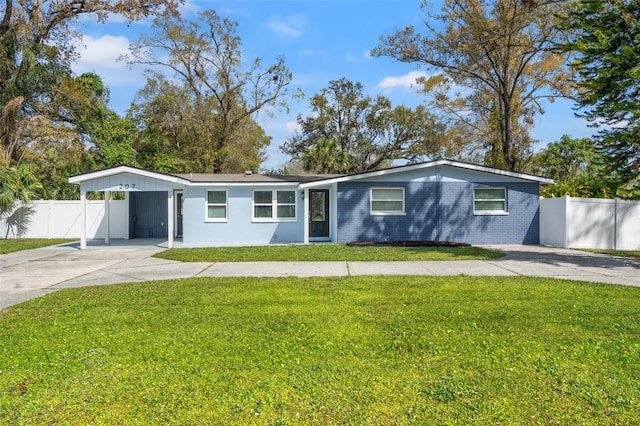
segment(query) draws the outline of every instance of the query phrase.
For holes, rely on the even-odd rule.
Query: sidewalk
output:
[[[287,277],[381,275],[406,275],[445,276],[458,275],[481,276],[537,276],[635,286],[640,286],[640,261],[572,250],[534,246],[484,246],[487,248],[505,252],[505,257],[489,261],[424,261],[402,262],[308,262],[186,263],[154,258],[150,256],[164,249],[152,246],[126,246],[115,248],[95,247],[81,251],[73,247],[50,247],[0,255],[0,309],[64,288],[177,278],[245,276],[252,277]]]

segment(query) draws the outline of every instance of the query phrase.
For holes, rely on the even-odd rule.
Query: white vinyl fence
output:
[[[576,198],[565,197],[540,200],[540,244],[570,248],[585,248],[635,250],[640,250],[640,201]],[[81,238],[81,201],[63,201],[43,200],[33,202],[29,206],[31,211],[30,215],[16,214],[13,222],[7,224],[7,220],[0,220],[0,238],[7,236],[11,238]],[[129,237],[128,220],[128,200],[110,200],[110,238],[125,239]],[[105,218],[105,201],[87,201],[87,238],[92,239],[105,238],[106,229]],[[25,232],[18,233],[19,228]]]
[[[80,201],[65,201],[41,200],[30,203],[27,207],[30,211],[30,215],[26,213],[26,209],[22,207],[12,220],[0,219],[0,238],[6,237],[11,238],[80,238],[82,230],[81,219],[82,206]],[[114,239],[125,238],[129,237],[128,222],[128,202],[124,200],[111,200],[109,212],[110,226],[109,237]],[[106,238],[105,207],[105,200],[98,201],[87,201],[87,239]],[[19,230],[23,230],[22,234]]]
[[[572,198],[567,196],[562,198],[541,199],[540,208],[540,243],[544,245],[550,245],[568,248],[611,249],[626,250],[640,250],[640,201],[613,200],[608,199]]]

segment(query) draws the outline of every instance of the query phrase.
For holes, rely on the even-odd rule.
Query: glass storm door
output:
[[[329,189],[311,189],[309,192],[310,199],[309,206],[309,237],[314,238],[329,238]]]
[[[176,233],[176,237],[181,238],[183,235],[183,192],[176,192],[176,216],[175,214],[176,222],[176,227],[175,225]]]

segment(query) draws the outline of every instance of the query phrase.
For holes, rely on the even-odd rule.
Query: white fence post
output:
[[[572,228],[572,221],[570,220],[571,216],[571,198],[569,195],[565,195],[564,200],[564,213],[565,215],[563,219],[564,225],[564,232],[565,230],[564,239],[564,247],[566,248],[570,247],[571,242]]]

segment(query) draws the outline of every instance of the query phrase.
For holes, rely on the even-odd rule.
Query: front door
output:
[[[329,238],[329,189],[310,189],[309,194],[310,198],[309,209],[309,237],[314,238]]]

